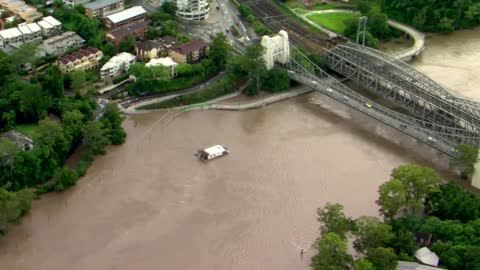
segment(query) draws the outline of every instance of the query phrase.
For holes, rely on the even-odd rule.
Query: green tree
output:
[[[23,44],[17,49],[13,51],[9,58],[12,64],[16,67],[18,67],[22,65],[29,64],[34,68],[37,60],[36,54],[38,47],[39,44],[34,42],[29,42]]]
[[[54,189],[57,191],[61,191],[65,189],[70,186],[74,185],[78,179],[78,176],[76,172],[66,166],[62,167],[64,168],[59,169],[56,171],[54,176],[55,182]]]
[[[82,132],[84,125],[84,116],[80,111],[76,110],[71,110],[73,111],[68,111],[63,114],[62,117],[62,123],[65,133],[72,138],[72,144],[75,145],[79,143],[82,136]]]
[[[271,68],[266,74],[262,81],[262,88],[269,91],[273,92],[277,92],[285,90],[289,88],[290,88],[290,79],[286,70],[277,68]]]
[[[479,149],[473,145],[467,144],[458,144],[455,150],[456,154],[457,155],[450,160],[450,166],[458,169],[461,173],[462,178],[470,180],[475,170],[474,166],[478,158]]]
[[[226,65],[228,59],[230,55],[231,50],[231,46],[230,45],[227,41],[227,37],[222,33],[218,33],[213,39],[212,43],[211,44],[209,54],[209,58],[213,61],[216,66],[217,69],[220,70],[224,69]]]
[[[358,260],[354,263],[354,269],[357,270],[376,270],[372,263],[366,259],[364,258],[362,258]]]
[[[176,36],[178,31],[179,25],[176,21],[172,20],[166,20],[162,25],[162,36]]]
[[[164,2],[161,7],[162,11],[173,16],[175,16],[177,8],[176,5],[172,2]]]
[[[391,248],[382,247],[378,247],[373,249],[368,250],[367,257],[368,260],[372,263],[375,268],[376,269],[389,270],[393,270],[396,268],[397,264],[397,257],[393,249]]]
[[[11,185],[6,185],[0,188],[0,237],[6,233],[8,229],[8,222],[18,222],[21,217],[25,214],[31,209],[32,201],[34,197],[34,191],[28,188],[15,192],[8,191]]]
[[[83,130],[83,136],[85,145],[89,153],[93,155],[100,154],[105,154],[105,147],[110,143],[108,139],[108,135],[102,123],[97,121],[89,121],[85,126]]]
[[[46,118],[38,122],[38,128],[35,135],[34,139],[36,143],[44,146],[48,146],[52,147],[53,151],[52,155],[57,156],[57,161],[62,161],[66,156],[70,149],[70,143],[71,139],[70,137],[66,138],[63,129],[61,125],[47,118]],[[69,134],[66,135],[69,136]]]
[[[79,71],[75,71],[70,74],[71,82],[71,88],[77,92],[84,88],[86,83],[86,75],[84,71],[77,70]]]
[[[44,73],[42,83],[42,88],[53,97],[56,98],[62,98],[64,95],[64,90],[63,75],[58,66],[54,65],[52,65],[47,68]]]
[[[357,251],[361,253],[366,253],[367,250],[374,248],[388,245],[393,238],[394,237],[391,226],[382,223],[378,218],[374,217],[363,216],[355,220],[355,226],[354,235],[356,236],[356,240],[354,242],[354,246]]]
[[[413,255],[413,252],[417,249],[415,236],[412,232],[403,230],[397,230],[394,237],[390,242],[389,247],[392,247],[396,253],[396,254],[409,256]]]
[[[9,130],[13,128],[15,126],[16,120],[16,114],[14,110],[11,110],[7,112],[3,112],[1,115],[1,120],[5,122],[4,130]]]
[[[342,270],[349,269],[353,261],[352,257],[347,252],[347,243],[345,239],[335,233],[327,233],[314,243],[314,247],[318,250],[318,254],[313,257],[311,265],[314,270]]]
[[[318,208],[317,210],[318,220],[320,224],[320,231],[322,235],[333,232],[342,237],[345,238],[345,234],[350,230],[351,221],[347,218],[343,212],[343,206],[339,204],[332,204],[328,203],[324,208]]]
[[[119,46],[119,51],[122,52],[134,53],[135,51],[135,45],[136,41],[134,36],[133,35],[129,35],[123,40],[122,41]]]
[[[47,114],[47,110],[50,105],[50,100],[43,92],[39,85],[30,84],[26,83],[21,84],[22,89],[20,93],[20,101],[19,103],[20,107],[20,111],[26,115],[29,120],[33,122],[46,116]]]
[[[263,55],[266,49],[262,45],[258,44],[254,45],[248,47],[245,56],[245,61],[243,62],[244,66],[244,70],[247,70],[249,78],[255,83],[256,92],[260,91],[261,83],[261,78],[267,73],[266,64]],[[252,93],[255,94],[257,93]]]
[[[394,217],[400,212],[408,214],[421,214],[424,209],[425,200],[428,194],[437,190],[440,178],[436,172],[429,168],[413,164],[409,165],[403,165],[393,170],[392,177],[390,181],[381,185],[379,191],[380,196],[376,203],[380,205],[380,211],[386,218],[390,219]]]
[[[120,112],[116,103],[111,103],[107,105],[107,106],[101,120],[104,126],[108,131],[109,135],[108,137],[112,144],[117,144],[115,145],[122,144],[125,140],[126,136],[125,132],[121,126],[123,120],[120,114]]]

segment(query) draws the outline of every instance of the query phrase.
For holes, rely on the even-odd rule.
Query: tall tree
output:
[[[73,90],[78,92],[79,91],[85,86],[86,82],[86,75],[84,71],[78,70],[79,71],[75,71],[70,74],[71,82],[71,87]]]
[[[354,263],[354,269],[357,270],[376,270],[372,263],[366,259],[364,258],[362,258],[358,260]]]
[[[456,148],[456,156],[452,158],[450,162],[450,166],[458,169],[461,173],[462,178],[467,179],[471,179],[475,170],[474,166],[478,158],[479,149],[473,145],[467,144],[458,144]]]
[[[407,200],[406,190],[403,184],[400,180],[396,179],[392,179],[387,182],[382,184],[379,188],[379,198],[377,201],[377,203],[380,207],[379,211],[385,218],[390,220],[396,217],[399,212],[405,207]]]
[[[96,121],[89,121],[85,126],[83,130],[83,135],[85,144],[89,153],[94,155],[99,154],[105,154],[105,147],[110,143],[107,136],[107,132],[104,128],[103,123]]]
[[[122,144],[125,140],[126,134],[121,126],[123,120],[120,114],[120,112],[116,103],[111,103],[107,105],[101,121],[104,126],[108,131],[109,138],[112,144]]]
[[[263,56],[265,52],[265,48],[260,44],[256,44],[251,46],[247,48],[247,51],[245,55],[246,59],[245,64],[245,70],[247,70],[250,79],[255,82],[255,86],[256,92],[260,90],[261,83],[261,79],[265,74],[267,72],[265,60],[264,60]]]
[[[33,42],[29,42],[23,44],[16,50],[10,55],[10,60],[13,65],[18,68],[20,66],[26,64],[30,64],[34,69],[36,63],[37,55],[38,43]]]
[[[217,68],[217,70],[221,70],[225,68],[227,61],[231,51],[231,47],[227,40],[227,37],[222,33],[218,33],[213,39],[212,43],[211,43],[209,55],[210,59],[214,62]]]
[[[368,252],[367,259],[372,263],[375,268],[376,269],[389,270],[393,270],[396,268],[397,264],[397,257],[393,249],[391,248],[382,247],[378,247],[373,249],[368,250]]]
[[[45,71],[43,76],[42,85],[43,89],[53,97],[56,98],[62,98],[64,95],[64,88],[63,75],[58,66],[57,65],[53,65],[48,67]]]
[[[263,79],[262,81],[262,85],[264,90],[268,90],[272,92],[276,92],[285,90],[289,88],[290,86],[290,79],[287,71],[282,69],[277,68],[273,68],[268,71],[266,75]]]
[[[342,270],[349,269],[353,261],[352,257],[347,252],[347,243],[345,239],[335,233],[327,233],[314,243],[314,247],[318,250],[318,254],[313,257],[311,265],[314,270]]]
[[[394,237],[391,226],[382,223],[378,218],[374,217],[363,216],[355,220],[355,226],[354,235],[356,236],[356,240],[354,242],[354,246],[357,251],[362,253],[366,253],[366,250],[382,246],[386,246]]]
[[[72,138],[72,144],[76,144],[79,143],[82,136],[82,130],[84,126],[84,121],[83,123],[84,118],[83,114],[80,111],[76,110],[72,110],[74,111],[69,111],[65,112],[62,116],[62,122],[64,130],[65,133]]]
[[[119,47],[119,51],[122,52],[134,53],[135,51],[135,43],[136,41],[134,36],[133,35],[129,35],[120,43]]]
[[[40,86],[32,84],[26,83],[22,83],[22,89],[20,93],[20,110],[27,116],[30,121],[34,122],[46,116],[48,107],[50,106],[50,100],[43,92]]]
[[[351,221],[347,218],[343,212],[343,206],[339,204],[333,204],[327,203],[326,207],[317,209],[318,218],[317,219],[320,224],[320,230],[322,235],[333,232],[340,236],[344,238],[347,231],[349,231]]]

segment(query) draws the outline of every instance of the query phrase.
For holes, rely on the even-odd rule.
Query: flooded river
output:
[[[315,252],[310,248],[319,231],[314,210],[328,202],[340,202],[349,216],[377,215],[376,199],[378,185],[387,180],[391,169],[401,164],[416,162],[446,168],[447,160],[429,148],[335,102],[314,93],[256,110],[242,112],[196,111],[179,114],[162,112],[128,117],[124,123],[129,138],[124,146],[110,148],[107,155],[98,157],[84,178],[74,187],[62,193],[47,194],[34,203],[31,213],[0,242],[0,270],[115,269],[222,270],[309,269],[310,256]],[[480,57],[480,39],[471,33],[460,32],[449,37],[439,36],[429,38],[427,51],[414,64],[443,83],[472,95],[479,80],[472,75],[480,71],[479,62],[471,59]],[[199,162],[193,155],[197,149],[221,143],[231,148],[231,155],[207,163]],[[301,247],[307,251],[303,258],[298,254]],[[312,97],[323,106],[309,104]]]

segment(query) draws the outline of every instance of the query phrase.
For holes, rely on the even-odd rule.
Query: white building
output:
[[[170,2],[176,5],[177,9],[176,15],[184,19],[191,20],[203,20],[208,18],[209,13],[210,9],[210,5],[208,0],[149,0],[149,3],[153,6],[158,7],[162,5],[167,2]]]
[[[0,40],[1,38],[3,42],[2,48],[4,48],[8,45],[15,46],[19,46],[24,43],[23,42],[23,36],[19,29],[17,28],[9,28],[11,29],[7,29],[0,31]]]
[[[106,80],[114,77],[120,74],[129,70],[130,66],[136,62],[136,56],[133,55],[129,53],[123,52],[119,54],[118,54],[111,58],[108,62],[103,65],[100,71],[100,75],[102,79]]]
[[[175,68],[178,64],[169,57],[164,57],[166,58],[151,59],[146,65],[146,67],[151,67],[161,65],[166,67],[169,71],[170,78],[171,76],[172,78],[175,74]]]
[[[62,24],[52,16],[46,16],[48,17],[44,17],[41,21],[37,22],[37,23],[40,27],[42,30],[42,35],[46,37],[48,37],[56,35],[62,32]]]
[[[41,29],[38,24],[34,23],[29,23],[31,24],[23,24],[18,27],[19,31],[22,33],[23,37],[23,41],[24,43],[36,41],[41,41],[42,39],[42,33]]]
[[[41,50],[50,55],[63,55],[69,50],[73,48],[79,48],[85,44],[85,40],[74,32],[68,31],[58,35],[54,36],[47,39],[43,41],[41,46]]]
[[[63,0],[63,3],[68,6],[73,7],[76,5],[78,5],[87,3],[91,2],[88,0]]]

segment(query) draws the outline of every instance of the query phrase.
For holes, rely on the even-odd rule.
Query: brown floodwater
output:
[[[215,111],[193,111],[179,114],[162,112],[127,117],[124,124],[129,137],[124,145],[110,148],[105,156],[98,157],[84,178],[66,192],[46,194],[34,203],[32,211],[0,242],[0,270],[123,269],[213,270],[308,269],[313,250],[311,246],[318,234],[315,210],[327,202],[338,202],[344,205],[346,214],[354,217],[377,214],[377,186],[387,180],[392,169],[402,164],[415,162],[436,167],[441,170],[447,167],[447,159],[428,147],[338,103],[314,93],[255,110],[239,112]],[[437,36],[430,38],[424,57],[415,62],[418,68],[432,73],[433,78],[444,69],[443,83],[457,85],[468,93],[470,81],[460,82],[460,77],[454,76],[454,82],[448,82],[451,70],[444,66],[460,66],[460,62],[450,62],[458,48],[468,47],[465,40],[454,36]],[[231,148],[231,155],[206,163],[198,161],[193,154],[197,149],[220,143]],[[458,55],[464,59],[462,65],[475,68],[472,51],[466,49]],[[469,40],[480,46],[479,38],[472,34]],[[430,49],[448,59],[442,63],[441,56],[429,54]],[[303,258],[298,254],[301,248],[307,250]],[[312,98],[321,105],[309,104]],[[436,46],[448,48],[444,51]]]

